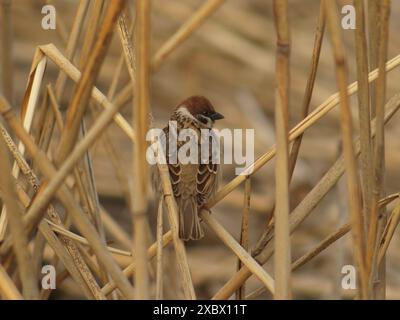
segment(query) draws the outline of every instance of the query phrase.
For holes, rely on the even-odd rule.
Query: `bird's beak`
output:
[[[214,113],[210,115],[210,118],[214,121],[222,119],[224,119],[224,116],[221,114],[217,112],[214,112]]]

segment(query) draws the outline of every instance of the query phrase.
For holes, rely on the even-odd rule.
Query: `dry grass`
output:
[[[387,0],[354,1],[358,19],[351,43],[355,48],[356,81],[350,84],[348,44],[341,28],[337,3],[321,0],[313,34],[306,35],[315,41],[312,48],[307,48],[309,70],[292,67],[292,32],[296,22],[289,21],[291,7],[287,0],[275,0],[268,6],[277,34],[266,35],[274,46],[268,50],[248,41],[240,32],[260,42],[264,20],[256,13],[231,7],[222,0],[206,0],[194,10],[184,2],[156,8],[169,17],[187,17],[153,53],[153,28],[160,22],[151,17],[154,10],[148,0],[139,0],[132,6],[129,1],[79,0],[74,7],[74,18],[70,26],[61,11],[57,20],[57,42],[36,46],[25,90],[14,86],[13,41],[11,0],[0,2],[1,32],[1,64],[0,113],[2,118],[0,145],[0,193],[2,209],[0,219],[0,297],[6,299],[49,299],[52,292],[41,288],[39,276],[41,265],[51,264],[57,267],[57,287],[71,279],[86,299],[125,299],[202,298],[191,259],[191,247],[178,237],[178,214],[166,164],[157,165],[164,197],[155,204],[150,189],[149,167],[146,158],[146,134],[150,126],[149,119],[160,117],[152,100],[154,96],[153,74],[171,61],[180,61],[179,52],[196,34],[229,56],[260,72],[274,74],[275,83],[274,108],[267,109],[254,106],[248,110],[257,110],[257,116],[247,116],[267,135],[265,116],[269,112],[274,114],[275,145],[265,150],[241,175],[229,179],[200,213],[203,222],[219,242],[235,257],[230,275],[213,282],[214,290],[207,298],[228,299],[236,292],[236,299],[256,298],[266,291],[276,299],[296,298],[295,272],[316,259],[351,231],[352,239],[349,249],[360,280],[355,297],[363,299],[384,298],[389,283],[385,267],[386,257],[400,219],[398,189],[391,196],[384,179],[387,161],[385,157],[386,125],[400,107],[399,94],[388,99],[389,73],[400,65],[400,54],[388,61],[391,2]],[[337,105],[339,110],[340,141],[344,151],[326,172],[313,181],[313,186],[301,200],[293,202],[294,195],[291,190],[300,161],[305,131],[316,130]],[[311,214],[345,174],[346,178],[347,221],[339,221],[314,245],[295,258],[293,234],[306,221],[313,221]],[[96,151],[102,145],[106,151],[120,189],[119,195],[131,213],[131,228],[126,228],[113,211],[102,205],[96,168]],[[322,44],[325,37],[330,43],[331,61],[338,91],[310,111],[321,70]],[[237,240],[227,222],[214,212],[216,204],[232,204],[230,197],[241,193],[244,199],[238,202],[241,222],[235,226],[239,236]],[[267,196],[273,194],[269,209],[274,214],[262,216],[262,227],[252,231],[254,203]],[[127,173],[113,133],[116,128],[125,135],[131,155]],[[272,188],[263,172],[267,164],[276,157]],[[203,264],[228,269],[223,260],[210,261],[205,251]],[[226,5],[229,9],[220,14],[227,27],[210,18]],[[213,76],[218,74],[217,64],[199,64]],[[294,91],[302,97],[299,111],[292,110]],[[249,278],[254,275],[261,287],[249,293]],[[15,100],[17,90],[22,92],[20,118]],[[165,89],[171,96],[176,89],[172,78]],[[118,56],[110,71],[105,71],[110,56]],[[357,96],[358,114],[353,114],[352,94]],[[275,62],[275,71],[263,60],[270,55]],[[298,87],[299,72],[304,79],[305,89]],[[54,87],[46,78],[56,71]],[[125,104],[130,104],[131,120],[127,120]],[[262,212],[266,212],[264,201],[259,201]],[[321,228],[328,220],[318,219]],[[271,187],[260,192],[259,185]],[[290,124],[294,118],[296,123],[290,131]],[[318,157],[316,149],[309,158]],[[273,255],[273,269],[268,263]],[[260,233],[255,242],[252,235]]]

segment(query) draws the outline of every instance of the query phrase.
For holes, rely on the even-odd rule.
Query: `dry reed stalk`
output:
[[[129,177],[127,177],[122,161],[121,157],[119,157],[116,148],[113,144],[110,135],[108,131],[105,131],[102,139],[103,145],[108,155],[114,170],[116,179],[118,180],[121,189],[122,195],[128,208],[131,206],[130,196]]]
[[[68,60],[73,61],[75,55],[78,48],[79,43],[79,39],[81,32],[83,29],[84,20],[90,3],[88,0],[80,0],[79,3],[72,26],[72,28],[69,34],[67,45],[66,43],[65,55]],[[61,70],[56,80],[55,89],[56,97],[60,100],[64,90],[66,79],[66,75],[61,72]]]
[[[0,72],[1,70],[0,85],[1,83],[0,91],[9,101],[13,101],[13,81],[14,77],[13,62],[13,43],[12,38],[13,34],[12,29],[11,0],[0,0],[0,49],[1,47],[0,56]]]
[[[336,106],[339,101],[339,97],[337,93],[330,97],[313,112],[308,116],[293,129],[290,134],[290,140],[294,139],[302,133],[330,111],[330,110]],[[221,200],[241,183],[243,176],[238,176],[229,183],[209,202],[208,206],[210,207]],[[221,297],[225,294],[230,294],[230,290],[234,287],[233,292],[238,288],[233,286],[238,283],[242,284],[251,274],[243,267],[240,271],[227,286],[221,289]],[[251,165],[247,170],[254,168],[255,171],[259,169],[271,159],[272,159],[275,153],[274,146],[272,149],[257,160],[255,164]],[[388,71],[392,70],[400,64],[400,56],[396,56],[393,60],[388,61],[386,67]],[[324,185],[331,183],[331,176],[337,175],[337,179],[342,173],[338,174],[340,166],[341,165],[337,164],[332,168],[335,168],[331,174],[326,175],[326,181]],[[317,195],[316,200],[310,206],[306,206],[304,211],[311,210],[319,201],[318,196],[322,196],[326,193],[319,194],[320,190],[319,185],[314,194]],[[354,94],[357,90],[357,84],[356,82],[348,86],[348,94]],[[373,70],[369,75],[369,81],[372,82],[377,78],[377,70]]]
[[[395,207],[392,212],[389,219],[388,220],[386,227],[383,232],[379,244],[378,251],[379,249],[377,260],[377,264],[379,265],[383,260],[386,254],[386,252],[393,237],[395,231],[400,220],[400,201]]]
[[[302,103],[301,114],[301,120],[307,117],[313,92],[316,77],[320,56],[323,39],[325,31],[326,18],[324,12],[324,0],[322,0],[320,6],[320,10],[315,33],[314,46],[313,48],[311,64],[305,92]],[[290,179],[292,177],[302,141],[303,135],[301,135],[293,141],[292,147],[290,152],[289,163],[289,167]]]
[[[294,209],[290,215],[290,222],[291,232],[293,232],[306,218],[323,198],[333,187],[344,173],[345,169],[343,156],[338,159],[314,187],[305,197],[299,205]],[[214,296],[213,299],[228,299],[252,274],[246,267],[242,267]],[[386,123],[390,120],[400,107],[400,95],[395,95],[386,103],[385,122]],[[274,250],[273,239],[272,233],[269,238],[270,238],[264,250],[255,257],[260,264],[265,264],[272,255]],[[373,120],[371,126],[371,133],[373,137],[375,133],[375,120]],[[356,144],[356,154],[359,154],[359,141]]]
[[[89,57],[81,76],[76,86],[69,106],[67,112],[65,124],[60,140],[56,154],[55,161],[58,164],[62,163],[71,151],[76,143],[82,119],[88,105],[94,84],[100,70],[101,65],[106,55],[113,33],[113,28],[117,20],[120,13],[124,8],[126,1],[122,0],[116,0],[109,3],[105,16],[94,46],[93,51]]]
[[[109,87],[107,94],[107,99],[110,101],[112,101],[115,95],[118,85],[123,66],[124,66],[124,53],[121,53],[119,60]],[[129,34],[133,33],[132,32],[132,30],[130,30]]]
[[[110,157],[111,163],[115,171],[116,177],[120,184],[125,201],[128,207],[131,207],[130,200],[130,196],[129,183],[128,178],[123,170],[123,167],[115,149],[111,141],[108,131],[106,131],[102,140],[105,148]],[[115,94],[124,64],[124,62],[130,64],[125,57],[127,57],[128,52],[124,49],[124,51],[121,55],[117,66],[112,79],[111,83],[107,92],[107,100],[112,101]],[[125,20],[120,16],[118,29],[121,41],[125,42],[127,44],[122,48],[126,48],[129,46],[129,41],[123,38],[131,39],[133,31],[135,25],[135,21],[131,22],[131,26],[128,32]],[[131,60],[133,63],[133,68],[130,68],[131,72],[134,70],[135,60],[134,54]],[[132,47],[129,51],[133,50]]]
[[[148,164],[146,160],[146,151],[147,145],[146,136],[148,129],[148,117],[150,110],[150,47],[151,27],[150,16],[151,12],[150,1],[146,0],[138,0],[136,4],[137,15],[136,38],[137,42],[134,48],[135,52],[134,54],[129,41],[130,37],[125,34],[123,45],[125,57],[129,71],[132,89],[136,92],[132,106],[133,126],[136,136],[133,152],[132,176],[135,177],[131,192],[131,208],[133,228],[133,249],[136,258],[137,272],[135,272],[134,279],[137,299],[149,299],[149,278],[147,248],[147,240],[146,227],[148,223],[147,219],[148,201]],[[123,23],[122,16],[119,20],[119,31],[125,25],[123,30],[127,32],[126,24]],[[137,73],[137,79],[135,79],[135,70]],[[137,60],[133,60],[134,55]]]
[[[65,58],[57,48],[52,44],[47,44],[49,45],[39,46],[40,51],[50,59],[75,82],[78,82],[81,77],[81,73],[69,60]],[[114,117],[115,122],[130,139],[134,140],[134,135],[133,130],[129,123],[126,121],[122,115],[118,113]],[[95,87],[92,92],[92,96],[93,100],[97,102],[101,106],[105,109],[110,109],[112,105],[101,91]],[[117,106],[117,111],[120,106]]]
[[[44,210],[58,188],[63,182],[65,178],[88,149],[110,123],[113,117],[114,117],[118,110],[115,105],[110,105],[105,97],[99,91],[94,90],[94,94],[98,92],[98,100],[102,97],[101,104],[107,109],[98,118],[96,122],[82,140],[78,144],[57,172],[54,178],[49,183],[45,190],[41,193],[41,197],[36,199],[28,211],[27,216],[29,222],[34,225],[39,221]],[[48,50],[53,52],[55,50]]]
[[[323,251],[347,234],[351,229],[351,225],[347,223],[336,230],[330,234],[319,243],[315,247],[292,263],[292,271],[296,270],[317,256]],[[257,297],[266,291],[265,287],[261,286],[246,296],[246,299],[253,299]],[[380,200],[378,205],[382,208],[392,201],[398,198],[398,194],[394,194],[389,197]],[[382,243],[381,251],[385,251],[390,241],[390,239],[382,239],[381,243]],[[391,227],[388,222],[388,228],[390,228],[390,238],[393,234],[394,230],[392,226]],[[392,225],[397,225],[394,221]],[[385,243],[383,246],[383,241]],[[385,249],[382,248],[385,246]],[[400,213],[400,206],[399,211]],[[399,217],[400,221],[400,214]]]
[[[152,69],[157,70],[160,66],[174,50],[193,34],[192,33],[203,24],[210,15],[212,14],[220,7],[225,0],[208,0],[198,9],[196,11],[179,29],[156,53],[152,62]]]
[[[369,66],[369,70],[373,70],[378,68],[378,56],[379,40],[380,20],[379,16],[380,6],[380,0],[367,0],[368,11],[368,33],[369,37],[368,46]],[[371,117],[375,117],[375,109],[376,111],[375,102],[376,99],[375,94],[376,88],[376,83],[371,85],[370,91]]]
[[[368,296],[368,278],[365,258],[366,258],[365,235],[364,225],[360,199],[360,194],[357,167],[354,151],[352,132],[352,119],[347,91],[347,67],[344,48],[343,45],[336,4],[326,0],[325,5],[328,25],[335,63],[337,85],[339,89],[340,97],[340,110],[341,128],[347,180],[348,206],[350,212],[352,228],[354,258],[360,277],[360,288],[359,293],[362,298],[366,299]]]
[[[70,239],[78,242],[86,246],[89,246],[89,242],[84,238],[70,231],[62,226],[51,221],[47,219],[44,219],[51,227],[52,230],[58,234],[64,235],[65,236]],[[112,253],[125,256],[132,256],[132,252],[122,250],[108,246],[106,246],[107,250],[108,250]]]
[[[54,251],[69,273],[83,291],[83,292],[88,299],[106,300],[105,295],[101,291],[98,285],[77,248],[73,241],[67,238],[62,237],[58,238],[49,225],[44,221],[42,221],[39,226],[40,231],[43,235],[49,245]]]
[[[87,297],[90,298],[104,299],[99,287],[81,257],[74,243],[68,239],[64,237],[59,241],[48,227],[46,222],[43,220],[39,226],[39,229],[51,246],[57,255],[62,261],[76,281],[82,288]],[[39,189],[40,183],[34,172],[30,168],[13,142],[10,136],[3,126],[1,128],[1,132],[6,143],[21,170],[27,178],[32,187],[36,191]],[[58,225],[62,224],[61,219],[51,204],[47,210],[47,214],[53,223]],[[31,204],[31,200],[22,188],[17,188],[18,196],[23,204],[27,207]],[[7,244],[5,243],[1,249],[6,248]],[[65,246],[65,250],[60,248],[62,245]],[[31,232],[28,228],[28,234]]]
[[[292,265],[292,271],[296,270],[308,262],[315,257],[320,253],[327,248],[332,244],[341,238],[348,233],[351,229],[351,225],[349,224],[345,224],[330,234],[325,238],[316,246],[311,250],[295,261]]]
[[[85,34],[83,38],[83,43],[80,55],[79,63],[79,67],[82,71],[84,69],[84,65],[86,62],[92,51],[96,36],[98,34],[101,20],[101,13],[104,8],[105,4],[105,0],[94,0],[90,1],[88,13],[86,29]]]
[[[272,56],[253,42],[233,31],[229,28],[225,27],[225,19],[222,24],[213,19],[209,19],[196,33],[199,38],[206,43],[216,48],[223,53],[251,67],[260,72],[271,73],[273,72],[273,64],[265,62]],[[159,6],[157,9],[164,15],[168,16],[175,21],[184,19],[192,13],[192,9],[190,5],[187,4],[187,0],[183,2],[172,2],[167,6]],[[241,18],[240,20],[242,28],[245,23],[242,23],[245,19]],[[265,30],[265,24],[261,27]],[[269,40],[273,41],[272,36]],[[248,59],[249,55],[253,58]],[[244,30],[241,28],[240,33]],[[264,41],[265,37],[261,40]]]
[[[245,181],[244,191],[243,206],[241,226],[240,240],[240,244],[247,252],[249,249],[249,239],[248,235],[249,229],[249,218],[250,210],[251,188],[251,181],[250,177]],[[236,291],[236,300],[244,300],[245,296],[245,283]],[[237,272],[243,265],[240,259],[238,259],[237,268]]]
[[[23,296],[21,294],[18,290],[13,281],[7,273],[6,271],[0,263],[0,294],[4,299],[11,300],[23,300]]]
[[[160,198],[157,215],[157,230],[156,235],[157,239],[157,243],[156,266],[157,264],[156,273],[156,292],[155,296],[156,300],[163,300],[163,274],[164,276],[163,267],[163,203],[162,198]]]
[[[225,0],[207,0],[195,13],[191,15],[189,19],[160,47],[151,60],[151,68],[153,72],[157,71],[166,60],[171,53],[175,50],[197,30],[219,7]],[[121,106],[127,102],[133,94],[129,82],[116,96],[114,103]]]
[[[39,295],[37,284],[37,275],[31,272],[32,264],[32,258],[28,248],[28,237],[24,228],[21,209],[17,200],[17,196],[11,172],[12,171],[5,143],[3,138],[0,138],[0,154],[2,155],[0,158],[0,172],[2,177],[0,180],[0,187],[2,191],[2,199],[8,211],[8,217],[11,236],[13,244],[14,253],[17,261],[19,277],[22,283],[22,291],[25,299],[38,299]]]
[[[372,196],[370,218],[370,223],[368,231],[367,254],[367,266],[371,281],[380,267],[376,264],[376,259],[378,252],[378,240],[380,236],[378,233],[382,232],[378,226],[386,224],[385,213],[379,211],[378,206],[378,201],[384,192],[385,152],[384,117],[384,109],[386,97],[386,74],[384,66],[384,62],[387,58],[389,29],[390,5],[390,0],[384,0],[380,2],[380,25],[379,36],[378,59],[379,74],[375,88],[375,110],[377,122],[377,127],[376,136],[374,142],[374,152],[373,156],[374,164],[374,173],[373,171],[374,182]],[[384,291],[385,284],[381,284],[382,290]],[[381,214],[381,217],[377,217]]]
[[[165,156],[160,145],[157,150],[159,159],[164,159],[164,161],[158,161],[157,165],[159,174],[160,176],[163,194],[165,204],[166,204],[170,228],[171,229],[172,239],[174,246],[179,270],[182,281],[182,285],[185,297],[188,299],[195,300],[196,296],[192,281],[184,244],[180,238],[178,233],[179,227],[177,206],[176,204],[170,180],[168,165],[166,165]]]
[[[59,104],[55,95],[55,93],[52,84],[49,84],[47,87],[47,92],[49,99],[50,105],[55,116],[57,126],[62,129],[63,127],[63,122],[62,115],[61,113]]]
[[[323,39],[325,31],[325,27],[326,21],[324,11],[324,1],[322,1],[320,5],[320,10],[315,33],[314,44],[310,69],[304,96],[303,99],[301,113],[301,120],[307,117],[309,110],[312,95],[315,82]],[[289,173],[290,181],[292,178],[296,164],[302,141],[303,134],[300,134],[293,142],[289,157]],[[269,231],[268,224],[271,224],[272,214],[267,224],[267,228],[260,237],[253,252],[257,254],[262,251],[266,244]],[[271,211],[271,212],[275,210],[275,203]]]
[[[78,43],[81,31],[83,28],[84,19],[89,5],[89,0],[80,0],[78,6],[70,33],[66,44],[65,55],[68,60],[72,61],[76,53],[78,47]],[[51,138],[53,133],[54,127],[54,114],[51,112],[45,112],[44,116],[44,120],[39,122],[43,125],[42,126],[39,132],[39,145],[44,151],[48,150]],[[55,94],[58,100],[60,100],[64,91],[65,86],[67,77],[65,73],[60,70],[55,85]],[[46,103],[42,109],[47,110]]]
[[[76,241],[76,245],[79,250],[79,252],[83,258],[88,267],[93,274],[93,275],[99,279],[103,276],[101,272],[100,273],[100,268],[94,256],[93,257],[91,253],[90,247],[88,248],[82,244]]]
[[[240,185],[246,179],[246,175],[255,173],[275,156],[276,152],[276,147],[272,146],[269,151],[268,151],[261,156],[252,164],[244,170],[242,174],[233,179],[222,188],[218,192],[213,198],[208,201],[207,207],[210,208],[227,196],[230,192]],[[302,134],[335,107],[340,102],[339,93],[336,93],[331,96],[315,109],[303,120],[294,127],[289,133],[289,140],[290,142]],[[387,71],[392,70],[400,64],[400,55],[399,55],[387,62],[386,67]],[[356,81],[347,87],[347,94],[351,95],[357,92],[358,88]],[[369,73],[369,82],[376,80],[378,75],[378,70],[376,69]]]
[[[275,235],[276,239],[275,244],[274,272],[275,278],[275,299],[291,299],[291,272],[290,268],[291,258],[291,248],[289,226],[289,187],[288,130],[289,96],[290,88],[290,69],[289,65],[290,53],[290,33],[287,13],[288,9],[286,0],[273,0],[273,7],[277,37],[276,70],[275,115],[276,149],[275,178],[275,199],[276,207],[274,212],[275,224]]]
[[[38,64],[33,63],[27,87],[24,98],[22,109],[22,115],[23,125],[26,130],[30,132],[32,126],[34,113],[35,113],[37,102],[39,98],[40,90],[46,66],[46,59],[42,58]],[[7,215],[5,207],[3,207],[1,212],[0,223],[0,241],[4,239],[6,229],[7,225]],[[19,169],[18,165],[14,162],[12,171],[12,175],[17,178],[19,174]],[[25,151],[23,143],[19,143],[18,148],[22,155]],[[36,51],[37,58],[39,55]]]
[[[360,140],[360,144],[361,148],[360,157],[361,185],[363,205],[363,213],[365,225],[364,229],[368,231],[370,209],[371,207],[373,180],[373,169],[372,152],[370,122],[371,118],[370,113],[370,96],[368,78],[368,60],[367,41],[365,21],[364,3],[363,0],[355,0],[356,18],[357,16],[356,23],[355,38],[357,71],[357,79],[359,84],[358,97],[359,122]]]
[[[348,233],[351,229],[350,223],[345,225],[336,230],[329,235],[310,251],[302,256],[294,262],[293,262],[291,266],[293,272],[311,260],[324,250]],[[265,287],[260,287],[246,296],[246,299],[253,299],[265,292]]]
[[[257,262],[225,229],[221,226],[215,218],[211,216],[209,212],[202,210],[201,217],[208,227],[210,227],[215,233],[224,243],[227,247],[231,249],[235,254],[243,263],[250,271],[253,274],[260,280],[269,291],[273,294],[275,293],[275,288],[274,281],[272,278]]]
[[[100,207],[100,212],[102,221],[106,229],[113,238],[124,248],[129,250],[132,246],[132,241],[130,237],[112,217],[101,205]]]
[[[78,182],[80,177],[82,178],[82,182],[85,188],[84,196],[85,200],[82,202],[87,204],[91,217],[103,243],[106,245],[106,237],[104,227],[100,215],[100,203],[96,186],[93,166],[92,159],[90,155],[89,151],[87,151],[84,156],[84,162],[82,165],[82,169],[79,165],[74,171],[76,172],[81,170],[83,171],[82,175],[75,174],[75,181]],[[102,275],[101,279],[104,283],[109,281],[107,274],[103,271],[104,268],[100,266],[100,272]],[[81,129],[82,136],[85,136],[86,132],[86,125],[84,120],[82,120]]]
[[[126,276],[126,277],[130,277],[134,274],[136,266],[135,262],[131,262],[123,271]],[[102,292],[106,295],[110,294],[116,287],[115,282],[111,281],[102,288]],[[157,250],[157,243],[153,243],[148,249],[147,251],[148,257],[149,260],[156,256]],[[163,246],[165,246],[171,241],[173,237],[172,235],[172,231],[168,231],[163,235],[162,240]]]
[[[128,280],[124,276],[120,269],[113,259],[111,255],[105,248],[95,229],[85,214],[75,200],[73,196],[67,187],[64,184],[60,189],[57,194],[61,202],[68,212],[77,228],[89,242],[97,256],[119,287],[121,291],[128,298],[133,298],[133,292]],[[37,146],[29,135],[22,127],[4,98],[0,96],[0,113],[13,130],[18,137],[25,145],[28,152],[42,173],[47,179],[51,179],[57,172],[55,168],[45,155]],[[32,205],[41,198],[41,196],[36,198]]]

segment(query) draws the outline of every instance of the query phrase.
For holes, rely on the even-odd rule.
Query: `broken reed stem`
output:
[[[374,163],[374,173],[373,171],[374,181],[370,217],[370,223],[368,232],[367,253],[367,266],[371,281],[371,283],[379,267],[376,263],[376,256],[378,252],[377,242],[379,238],[378,233],[382,232],[378,225],[384,225],[386,221],[385,213],[378,209],[378,200],[384,193],[385,152],[384,116],[384,109],[386,97],[386,74],[384,66],[384,62],[387,57],[389,29],[390,0],[384,0],[380,2],[380,22],[378,56],[379,75],[376,83],[375,92],[375,110],[377,122],[377,128],[374,147],[374,153],[373,157]],[[383,283],[381,286],[386,287]],[[383,216],[379,217],[380,213]]]
[[[64,161],[73,148],[77,140],[79,132],[80,125],[89,102],[93,87],[96,80],[113,35],[113,28],[117,20],[120,13],[123,9],[126,1],[122,0],[116,0],[109,3],[95,44],[92,52],[82,72],[81,77],[76,86],[69,106],[67,112],[64,129],[62,133],[56,154],[55,161],[58,165]]]
[[[78,82],[81,77],[81,73],[69,60],[65,58],[57,48],[53,44],[50,44],[39,47],[40,51],[50,59],[63,71],[75,82]],[[130,125],[121,114],[117,113],[114,117],[115,122],[130,139],[134,140],[134,135],[132,127]],[[95,86],[92,91],[92,99],[105,109],[110,109],[112,105],[103,93]],[[122,105],[117,105],[117,111],[121,106]],[[130,86],[130,90],[132,89]]]
[[[119,267],[113,259],[111,255],[105,248],[101,240],[98,236],[96,230],[80,207],[76,202],[72,194],[69,190],[67,186],[63,185],[57,193],[59,199],[71,217],[76,227],[81,233],[90,243],[94,252],[113,279],[118,285],[121,291],[128,298],[133,298],[133,290],[129,282],[124,276]],[[47,179],[51,179],[57,172],[55,168],[43,152],[39,149],[30,136],[22,127],[12,111],[6,100],[0,95],[0,113],[18,137],[25,145],[28,152],[31,156],[34,162],[42,173]],[[32,204],[41,199],[39,195]],[[43,192],[47,190],[45,188]]]
[[[14,77],[13,62],[13,40],[11,6],[11,0],[1,0],[0,3],[0,58],[0,85],[1,83],[0,91],[9,101],[13,101],[13,81]]]
[[[156,294],[155,296],[156,300],[163,300],[163,197],[160,198],[157,215],[157,230],[156,234],[157,240],[157,251],[156,266],[157,264],[156,273]]]
[[[344,161],[342,155],[332,166],[314,187],[306,196],[298,206],[294,209],[290,215],[290,227],[292,233],[301,224],[336,183],[343,174],[345,170]],[[244,266],[216,293],[212,299],[228,299],[252,274],[247,267]],[[390,120],[400,107],[400,96],[398,93],[388,101],[385,107],[385,124]],[[272,255],[274,251],[273,239],[274,239],[272,234],[266,247],[260,254],[255,257],[260,264],[265,264]],[[372,121],[371,130],[372,138],[375,134],[375,120]],[[357,145],[356,154],[359,154],[359,138],[356,144]]]
[[[28,236],[24,227],[21,209],[17,200],[17,196],[14,183],[11,171],[12,172],[9,156],[3,137],[0,137],[0,173],[2,178],[0,180],[0,187],[4,204],[7,208],[10,231],[13,244],[14,253],[17,261],[19,277],[22,283],[22,288],[24,299],[38,299],[39,295],[37,284],[37,275],[32,270],[33,263],[31,255],[28,248]]]
[[[360,277],[360,287],[359,294],[361,298],[366,299],[368,296],[368,276],[366,266],[366,253],[364,225],[360,200],[360,194],[357,167],[354,151],[353,140],[352,120],[347,89],[347,67],[344,48],[340,32],[341,32],[337,10],[336,3],[332,1],[326,1],[325,5],[328,25],[335,63],[336,71],[336,79],[340,97],[340,119],[344,154],[347,180],[348,206],[351,218],[353,242],[353,250],[354,258]]]
[[[249,238],[248,234],[249,230],[249,218],[250,210],[251,188],[251,180],[249,176],[245,182],[244,191],[244,195],[243,206],[241,226],[240,240],[240,244],[247,252],[249,249]],[[245,296],[245,283],[236,291],[236,300],[244,300]],[[238,259],[237,268],[237,272],[243,265],[240,259]]]
[[[37,102],[39,98],[40,90],[47,62],[46,63],[46,58],[42,58],[39,63],[35,67],[35,62],[33,62],[32,67],[32,71],[30,74],[28,83],[24,98],[24,100],[21,113],[22,113],[23,126],[27,132],[30,132],[32,126],[34,113],[35,113]],[[6,210],[4,206],[1,212],[0,223],[0,240],[4,237],[7,225],[7,215]],[[13,177],[18,178],[19,173],[19,169],[18,165],[14,161],[12,172]],[[24,145],[20,142],[18,146],[18,150],[24,155],[25,149]],[[35,57],[40,56],[36,50]]]
[[[46,222],[43,219],[39,226],[39,230],[56,254],[56,255],[64,264],[69,272],[88,298],[104,299],[105,298],[102,294],[98,285],[82,259],[74,243],[70,240],[62,236],[58,240],[48,226]],[[36,193],[40,186],[40,182],[32,170],[18,151],[8,132],[1,125],[1,132],[7,145],[14,157],[16,162],[28,180],[33,189]],[[47,210],[47,215],[51,221],[57,225],[62,224],[61,219],[51,204]],[[25,207],[28,207],[32,201],[22,188],[17,188],[18,196]],[[7,248],[8,244],[5,241],[1,249]],[[24,217],[24,223],[26,227],[26,218]],[[28,228],[28,235],[30,232],[29,228]]]
[[[275,299],[291,299],[291,272],[290,268],[291,258],[291,248],[289,226],[289,189],[288,146],[288,123],[290,79],[289,59],[290,57],[290,35],[287,12],[287,0],[273,0],[274,17],[277,35],[276,74],[275,113],[276,149],[275,178],[275,201],[276,207],[274,212],[275,224],[275,235],[276,239],[275,244],[274,272],[275,278]]]
[[[355,42],[356,50],[357,78],[359,84],[358,97],[359,122],[360,140],[360,149],[361,147],[360,158],[361,184],[363,207],[363,214],[365,223],[364,228],[368,230],[370,210],[371,206],[373,182],[373,169],[372,154],[371,135],[370,122],[371,118],[370,113],[370,96],[368,78],[368,57],[365,19],[364,0],[355,0],[356,18]]]

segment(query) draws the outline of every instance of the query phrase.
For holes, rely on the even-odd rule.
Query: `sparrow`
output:
[[[198,161],[195,163],[181,163],[179,157],[175,157],[176,161],[172,161],[172,153],[169,149],[169,141],[170,127],[166,126],[163,130],[166,138],[166,147],[165,154],[169,171],[172,188],[177,206],[179,218],[179,237],[184,241],[201,239],[204,235],[199,215],[200,211],[211,197],[216,193],[221,177],[221,172],[219,163],[213,159],[212,155],[215,150],[211,150],[213,145],[211,142],[207,145],[210,149],[207,161],[201,160],[200,149],[206,142],[201,135],[201,130],[211,130],[211,135],[215,121],[225,117],[216,111],[210,101],[206,98],[202,96],[192,96],[178,104],[170,117],[169,121],[176,123],[176,135],[179,136],[179,132],[183,129],[189,129],[197,135],[196,143],[198,144]],[[153,169],[153,187],[160,196],[162,193],[158,179],[158,175]],[[177,141],[176,152],[178,155],[180,149],[185,143],[185,141]]]

